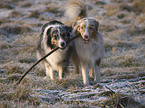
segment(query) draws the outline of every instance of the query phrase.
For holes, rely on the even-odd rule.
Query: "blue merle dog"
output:
[[[42,62],[45,67],[46,71],[46,76],[50,77],[51,80],[54,80],[55,78],[55,72],[58,72],[59,74],[59,79],[62,79],[64,76],[68,71],[69,60],[71,56],[71,50],[72,52],[71,44],[67,45],[66,42],[70,40],[72,36],[72,28],[71,26],[67,26],[62,23],[58,21],[54,20],[44,24],[41,29],[41,31],[40,38],[38,42],[37,53],[37,58],[39,59],[43,56],[50,52],[50,51],[56,47],[59,47],[60,49],[54,52],[54,53],[47,57]]]

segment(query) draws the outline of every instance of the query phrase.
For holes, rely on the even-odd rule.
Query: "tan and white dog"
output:
[[[81,69],[83,78],[83,83],[87,85],[89,85],[89,69],[93,70],[94,74],[94,81],[100,82],[100,64],[102,60],[104,53],[104,48],[103,37],[101,33],[99,31],[99,22],[94,19],[90,18],[87,17],[87,11],[86,7],[87,7],[84,3],[79,0],[71,0],[67,5],[65,14],[71,18],[75,19],[75,23],[73,25],[74,32],[74,36],[75,36],[79,35],[80,37],[76,39],[75,40],[75,45],[74,47],[76,51],[75,57],[73,56],[74,61],[73,59],[75,65],[77,69],[75,70],[78,70],[78,57],[81,65]]]

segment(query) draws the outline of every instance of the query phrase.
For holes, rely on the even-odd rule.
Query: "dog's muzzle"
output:
[[[84,35],[84,39],[88,39],[89,36],[88,35]]]
[[[89,40],[89,36],[88,35],[84,35],[83,38],[84,43],[87,44]]]
[[[59,45],[60,49],[64,50],[66,45],[66,42],[60,42],[60,47]]]

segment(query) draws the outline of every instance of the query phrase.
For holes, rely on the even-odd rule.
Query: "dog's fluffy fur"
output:
[[[78,70],[78,57],[81,65],[81,69],[83,78],[83,83],[87,85],[89,84],[88,73],[89,75],[89,69],[93,70],[94,72],[94,80],[98,82],[100,82],[100,64],[102,60],[104,53],[104,46],[102,34],[100,33],[98,28],[99,26],[99,22],[94,19],[90,18],[87,18],[87,11],[86,7],[87,7],[84,3],[79,0],[71,0],[66,6],[66,10],[65,14],[69,16],[70,17],[75,19],[75,23],[73,25],[74,32],[74,36],[79,35],[80,37],[75,40],[75,45],[76,53],[74,58],[74,53],[73,55],[74,63],[77,69],[75,70]]]
[[[59,72],[59,80],[60,78],[61,80],[65,73],[66,74],[68,69],[67,69],[69,62],[69,60],[71,56],[71,45],[66,45],[66,43],[72,36],[72,27],[70,26],[66,26],[62,23],[58,21],[54,20],[56,21],[51,21],[47,23],[42,26],[41,31],[40,38],[38,42],[37,53],[37,57],[39,60],[42,56],[46,55],[49,52],[56,47],[60,47],[60,49],[56,51],[45,59],[42,63],[44,64],[46,71],[46,76],[49,76],[53,81],[55,78],[55,71]]]

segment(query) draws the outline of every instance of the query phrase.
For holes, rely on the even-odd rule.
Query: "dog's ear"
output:
[[[48,43],[46,43],[48,47],[52,48],[51,49],[55,48],[55,44],[54,46],[51,39],[52,39],[52,31],[53,27],[51,27],[47,30],[46,35],[47,35],[46,38],[47,36],[47,41],[46,42]]]
[[[95,20],[95,25],[97,32],[99,29],[99,22]]]
[[[72,32],[73,29],[72,26],[66,26],[67,31]]]
[[[77,22],[76,22],[72,25],[73,29],[77,24]]]
[[[65,26],[66,33],[65,37],[65,41],[67,41],[72,38],[72,30],[73,30],[72,26]]]
[[[77,21],[72,25],[74,31],[76,31],[80,25],[79,24]]]
[[[41,28],[40,29],[41,32],[43,33],[45,29],[49,24],[49,22],[44,24],[43,24]]]
[[[50,27],[47,31],[46,33],[47,37],[47,45],[51,47],[52,46],[51,42],[51,38],[52,36],[51,31],[52,27]]]
[[[54,21],[50,21],[49,24],[50,25],[58,24],[59,25],[65,25],[61,22],[56,20],[52,20]]]

